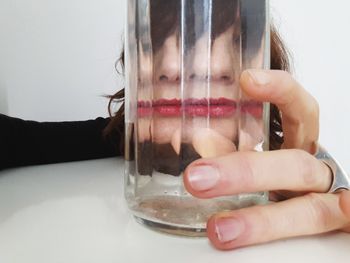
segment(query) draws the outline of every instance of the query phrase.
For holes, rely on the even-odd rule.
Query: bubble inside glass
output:
[[[268,6],[268,0],[128,0],[125,50],[126,84],[125,112],[126,134],[126,151],[125,196],[129,207],[137,220],[143,224],[158,230],[181,235],[198,236],[205,234],[206,220],[213,214],[221,211],[232,210],[253,205],[267,203],[267,193],[245,193],[238,195],[205,200],[192,197],[184,188],[182,174],[185,168],[194,160],[225,155],[238,151],[261,151],[268,150],[269,104],[252,100],[241,91],[239,85],[239,77],[242,71],[247,68],[268,69],[270,56]]]

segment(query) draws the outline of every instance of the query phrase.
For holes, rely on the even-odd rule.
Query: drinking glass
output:
[[[125,40],[125,68],[126,72],[125,119],[126,150],[125,195],[129,207],[138,222],[157,230],[181,235],[196,236],[204,235],[208,218],[214,213],[267,203],[267,192],[247,193],[203,200],[193,197],[185,189],[182,176],[184,171],[189,164],[197,159],[217,157],[240,151],[264,151],[269,149],[269,104],[252,100],[240,90],[239,75],[246,69],[269,69],[270,63],[269,0],[127,0],[127,18]]]

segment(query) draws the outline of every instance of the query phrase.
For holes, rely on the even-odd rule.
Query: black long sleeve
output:
[[[6,168],[19,166],[44,164],[95,159],[120,155],[121,143],[122,139],[116,135],[105,138],[102,133],[105,127],[109,124],[110,118],[98,118],[94,120],[66,122],[45,122],[27,121],[10,117],[0,114],[0,170]]]

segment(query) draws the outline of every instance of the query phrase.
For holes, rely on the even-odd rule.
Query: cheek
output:
[[[160,144],[166,144],[171,142],[173,134],[181,127],[181,119],[179,118],[170,118],[154,117],[152,124],[152,128],[153,142]]]
[[[154,143],[163,144],[170,143],[173,135],[181,126],[181,118],[167,118],[155,117],[152,119],[140,118],[138,121],[138,141],[143,142],[152,140]]]
[[[222,118],[220,119],[211,119],[210,124],[210,128],[211,128],[225,137],[231,141],[234,142],[237,140],[238,128],[238,123],[237,119],[233,118]]]

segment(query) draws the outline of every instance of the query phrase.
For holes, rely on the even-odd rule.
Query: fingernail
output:
[[[208,190],[212,188],[216,185],[220,178],[220,175],[218,170],[214,167],[206,165],[202,166],[196,166],[192,168],[190,168],[188,175],[188,180],[191,187],[193,189],[197,191],[204,191]]]
[[[243,232],[244,231],[244,227],[243,223],[239,220],[234,218],[219,218],[215,219],[215,229],[218,239],[221,243],[225,243],[233,241],[239,237]]]
[[[246,72],[248,72],[251,78],[256,84],[261,85],[266,85],[270,83],[270,76],[266,73],[264,71],[258,70],[249,70]]]

